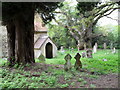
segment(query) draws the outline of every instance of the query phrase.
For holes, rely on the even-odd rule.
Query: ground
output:
[[[118,88],[118,73],[117,62],[118,60],[117,53],[115,54],[110,53],[110,50],[107,50],[103,52],[103,50],[99,50],[98,53],[93,55],[95,57],[90,59],[86,58],[81,58],[82,64],[83,62],[83,69],[82,67],[81,71],[76,71],[74,68],[74,63],[75,61],[73,57],[72,59],[71,61],[72,65],[72,69],[69,71],[68,72],[64,71],[64,56],[68,53],[69,53],[73,56],[77,53],[78,52],[76,51],[72,52],[67,50],[66,51],[64,54],[59,52],[57,57],[52,59],[47,59],[46,62],[39,63],[40,61],[38,60],[37,59],[35,64],[27,64],[24,68],[23,66],[19,67],[17,67],[17,65],[11,68],[8,68],[5,63],[5,65],[1,65],[2,71],[2,79],[3,79],[1,84],[2,88]],[[109,61],[103,61],[103,58],[107,59]],[[101,54],[102,52],[103,54]]]

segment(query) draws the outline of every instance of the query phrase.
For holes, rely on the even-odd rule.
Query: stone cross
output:
[[[106,43],[103,44],[104,49],[106,49]]]
[[[71,58],[72,58],[70,54],[68,54],[63,58],[67,61],[66,62],[64,65],[64,70],[67,71],[71,69],[71,61],[70,63]]]
[[[82,52],[82,58],[86,57],[86,52]]]
[[[78,69],[82,68],[82,64],[80,60],[81,56],[78,52],[74,58],[76,59],[75,65],[74,66],[76,70],[80,70]]]
[[[92,58],[92,50],[88,49],[86,52],[87,56],[87,58]]]

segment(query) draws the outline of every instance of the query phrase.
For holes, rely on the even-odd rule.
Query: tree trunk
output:
[[[13,65],[15,61],[15,27],[13,23],[11,22],[12,23],[8,23],[7,26],[7,33],[8,47],[8,60],[11,66],[12,65]]]
[[[35,63],[34,56],[34,10],[28,10],[28,11],[20,13],[15,17],[14,21],[16,29],[16,35],[15,46],[16,44],[15,49],[15,62],[19,64],[23,63],[21,64],[31,63]]]

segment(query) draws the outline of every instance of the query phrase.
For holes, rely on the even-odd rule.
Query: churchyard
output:
[[[0,2],[0,10],[2,7],[2,15],[0,15],[0,89],[15,89],[13,88],[19,89],[23,88],[27,89],[34,88],[63,88],[67,89],[74,88],[113,88],[118,89],[120,84],[118,80],[119,68],[118,52],[120,48],[118,37],[119,37],[118,32],[118,28],[120,27],[118,17],[118,9],[120,9],[120,2],[114,1],[99,0],[91,2],[75,0],[66,0],[62,2],[21,2]]]
[[[42,62],[38,59],[36,59],[36,63],[31,65],[28,64],[24,67],[17,67],[17,65],[16,65],[12,68],[7,68],[7,65],[6,60],[0,60],[1,73],[3,75],[2,80],[1,86],[4,88],[117,88],[118,86],[118,62],[118,49],[114,55],[111,51],[112,50],[97,50],[97,53],[93,54],[93,58],[85,58],[81,57],[80,60],[82,64],[82,66],[81,70],[76,70],[74,67],[76,59],[74,58],[77,53],[83,54],[81,53],[86,51],[82,50],[78,51],[77,49],[72,50],[66,49],[65,48],[64,52],[58,51],[57,56],[54,58],[50,59],[46,59],[46,61],[44,62]],[[71,65],[71,69],[67,71],[64,70],[64,65],[66,62],[64,58],[68,53],[71,55],[71,62],[70,60]]]

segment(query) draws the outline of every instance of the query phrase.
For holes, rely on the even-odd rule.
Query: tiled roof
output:
[[[34,47],[35,49],[39,49],[47,39],[48,38],[39,38],[35,44]]]

